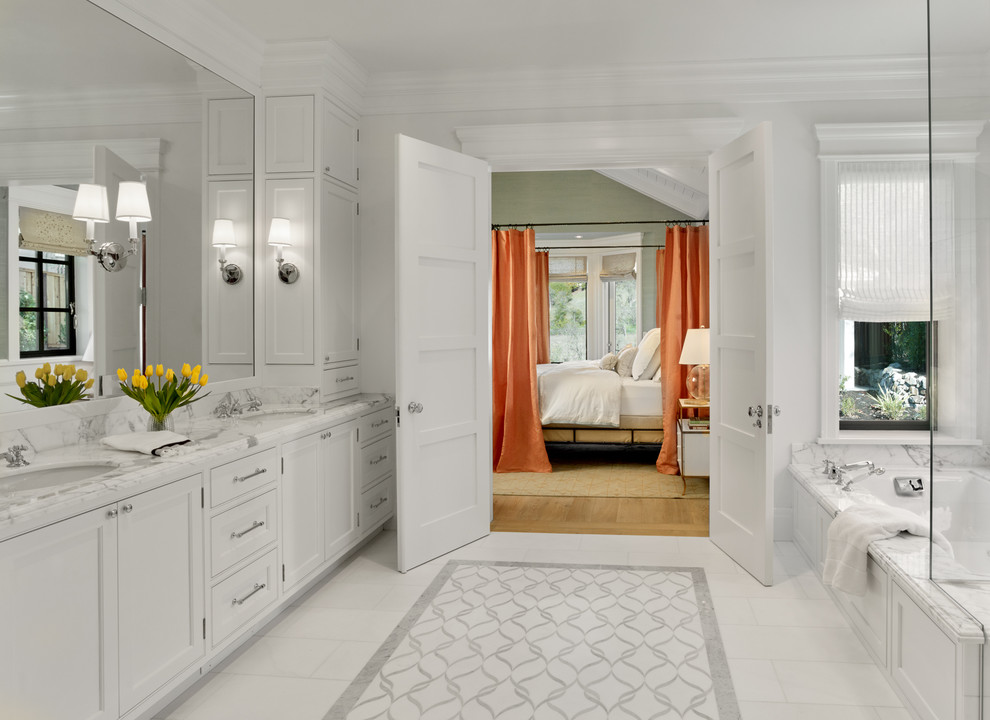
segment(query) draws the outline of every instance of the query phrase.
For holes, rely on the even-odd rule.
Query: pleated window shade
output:
[[[549,259],[549,274],[552,281],[564,282],[569,281],[574,282],[587,281],[587,258],[584,256],[557,256],[551,255]]]
[[[952,308],[953,242],[952,238],[953,170],[951,161],[939,161],[932,165],[933,191],[935,213],[932,219],[932,241],[929,245],[929,164],[924,160],[839,162],[837,166],[839,197],[839,311],[844,319],[865,322],[923,321],[948,317]]]
[[[85,237],[85,224],[68,215],[25,207],[20,207],[18,210],[19,236],[19,247],[28,250],[77,256],[88,255],[90,247]]]
[[[635,279],[636,275],[636,253],[621,253],[623,254],[606,255],[602,257],[602,269],[600,275],[601,281],[609,281],[631,279]]]

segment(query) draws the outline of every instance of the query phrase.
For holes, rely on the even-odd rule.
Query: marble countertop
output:
[[[970,582],[936,583],[929,578],[929,560],[931,548],[928,538],[903,534],[871,543],[868,552],[884,570],[899,581],[900,585],[945,633],[960,642],[985,642],[983,625],[990,625],[990,587],[986,583]],[[826,477],[819,468],[808,465],[793,464],[788,467],[793,477],[817,499],[818,503],[833,515],[854,504],[880,501],[870,494],[862,492],[844,492]],[[967,572],[936,546],[933,560],[936,574],[941,577],[965,578]]]
[[[181,478],[217,462],[222,457],[260,446],[271,445],[292,434],[305,433],[307,429],[350,420],[373,411],[393,407],[392,398],[386,395],[367,394],[321,405],[308,406],[308,412],[290,412],[296,408],[265,407],[258,413],[246,412],[231,419],[202,416],[176,421],[175,432],[189,438],[192,443],[176,447],[172,453],[162,457],[113,449],[98,442],[71,445],[38,453],[28,457],[30,470],[76,463],[112,463],[107,471],[85,480],[74,481],[36,490],[3,491],[2,479],[23,469],[0,468],[0,540],[94,509]]]

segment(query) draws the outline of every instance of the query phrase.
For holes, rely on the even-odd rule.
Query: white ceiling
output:
[[[925,2],[921,0],[831,0],[817,3],[797,0],[402,0],[207,0],[260,39],[272,42],[331,38],[371,74],[397,72],[489,71],[541,67],[550,69],[653,64],[670,62],[858,56],[920,55],[925,52]],[[958,50],[985,45],[990,8],[980,0],[943,0],[946,21],[958,26]]]

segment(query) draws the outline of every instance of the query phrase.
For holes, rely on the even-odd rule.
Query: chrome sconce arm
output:
[[[107,272],[118,272],[126,267],[128,257],[138,253],[140,240],[138,236],[137,223],[152,221],[146,186],[142,181],[121,181],[118,187],[118,197],[116,219],[129,224],[129,246],[126,248],[118,242],[110,241],[98,245],[95,239],[95,223],[109,223],[107,190],[105,186],[93,184],[80,184],[77,194],[72,217],[86,222],[86,238],[89,244],[89,252]]]

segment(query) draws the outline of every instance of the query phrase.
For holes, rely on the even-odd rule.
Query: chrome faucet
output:
[[[242,406],[238,400],[229,393],[227,393],[224,398],[214,409],[214,415],[219,418],[225,419],[242,414],[245,409],[249,411],[256,411],[260,409],[262,404],[261,400],[253,399]]]
[[[7,460],[7,467],[11,468],[18,467],[23,467],[30,464],[23,456],[23,452],[29,449],[24,445],[14,445],[9,448],[7,452],[0,453],[0,457]]]
[[[872,461],[864,460],[838,466],[836,469],[837,477],[836,484],[840,485],[843,490],[849,491],[857,478],[856,477],[861,471],[865,469],[868,475],[882,475],[886,470],[882,467],[878,467]]]

